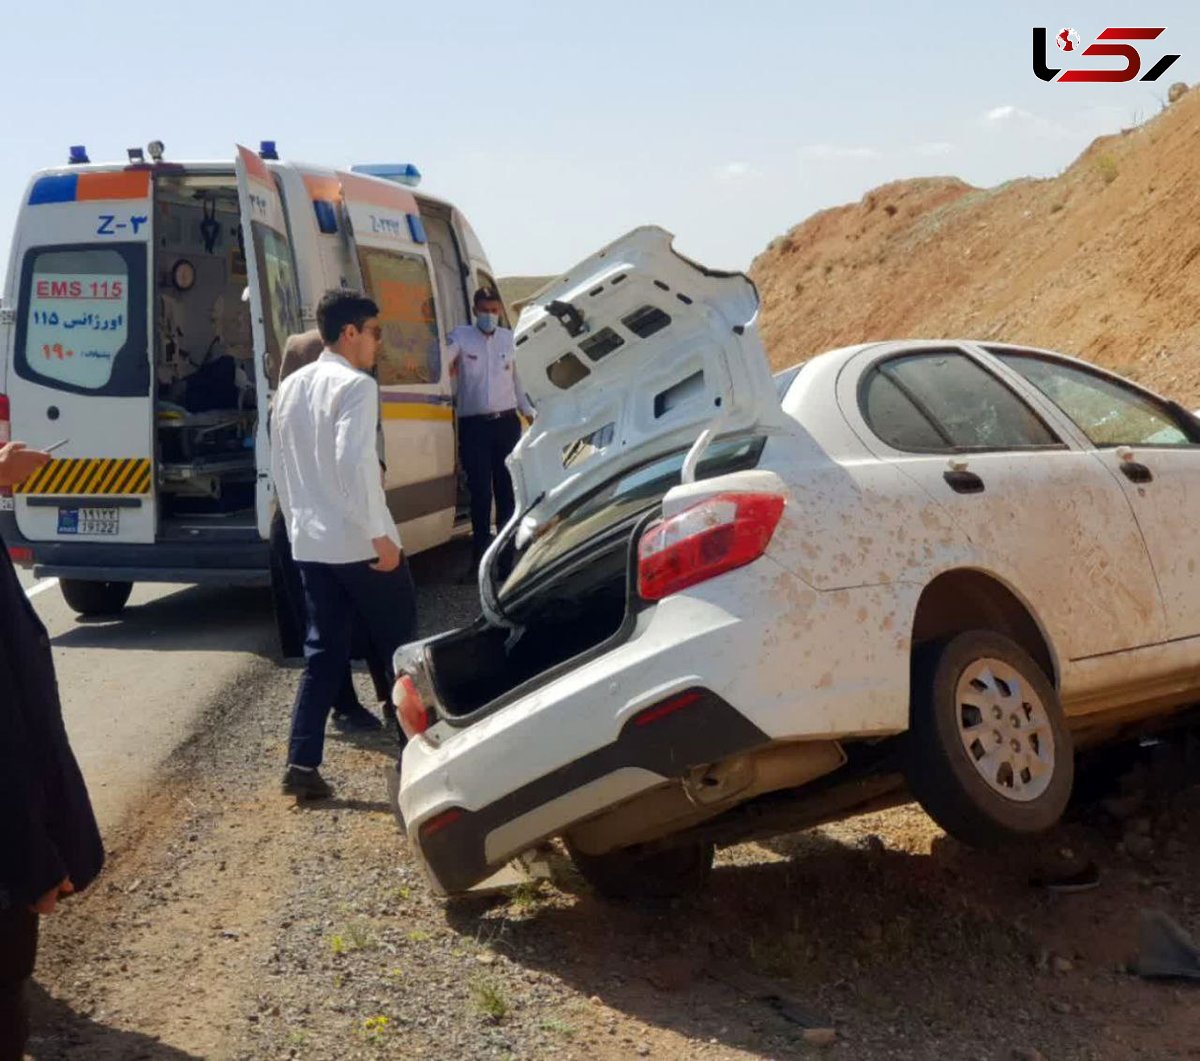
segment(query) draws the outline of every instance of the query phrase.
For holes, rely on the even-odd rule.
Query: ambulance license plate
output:
[[[58,533],[65,535],[117,535],[119,531],[119,507],[60,507],[58,511]]]

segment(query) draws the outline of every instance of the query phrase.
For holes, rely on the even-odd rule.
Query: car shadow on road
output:
[[[85,1058],[89,1061],[199,1061],[203,1055],[190,1053],[164,1043],[153,1037],[130,1031],[111,1027],[73,1009],[66,1003],[52,996],[35,981],[30,987],[31,1035],[26,1055],[37,1061],[55,1061]]]
[[[275,659],[278,653],[270,593],[262,588],[192,586],[144,603],[129,606],[118,616],[107,618],[79,618],[72,628],[52,638],[54,647],[142,649],[165,651],[241,651]]]

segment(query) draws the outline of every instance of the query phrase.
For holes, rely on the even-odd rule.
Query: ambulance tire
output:
[[[60,588],[67,604],[81,617],[116,615],[123,610],[131,594],[133,583],[124,581],[92,581],[72,579],[60,579]]]

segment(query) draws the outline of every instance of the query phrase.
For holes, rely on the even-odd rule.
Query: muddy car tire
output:
[[[60,579],[60,589],[67,604],[79,615],[84,617],[114,615],[122,611],[131,595],[133,583],[122,581],[108,581],[104,582],[69,579]]]
[[[673,898],[701,891],[710,877],[714,856],[714,846],[710,843],[695,844],[642,854],[634,847],[597,855],[587,855],[568,843],[568,849],[575,866],[588,883],[601,895],[616,900]]]
[[[1058,823],[1070,797],[1074,773],[1073,747],[1056,690],[1038,664],[1014,641],[989,631],[971,631],[920,651],[914,661],[911,718],[905,768],[910,789],[927,813],[952,836],[974,847],[992,847],[1042,834]]]

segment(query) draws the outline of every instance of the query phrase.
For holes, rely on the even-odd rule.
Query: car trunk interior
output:
[[[623,630],[628,609],[631,540],[670,489],[679,484],[687,449],[678,449],[625,469],[555,516],[518,552],[510,574],[498,593],[506,618],[522,632],[513,642],[508,629],[490,625],[483,617],[470,627],[441,636],[427,645],[427,663],[442,710],[452,718],[468,716],[520,688],[552,677],[556,668],[602,647]],[[761,434],[731,436],[713,443],[695,470],[697,480],[757,466],[767,438]],[[563,453],[564,465],[576,458],[575,446]]]
[[[632,526],[626,525],[546,583],[529,600],[514,609],[511,616],[524,630],[514,644],[507,646],[509,630],[490,625],[483,619],[430,644],[430,667],[441,707],[451,717],[467,716],[538,677],[546,677],[556,667],[603,645],[621,631],[627,611],[628,551]]]
[[[156,442],[161,540],[208,538],[231,541],[255,533],[255,469],[256,385],[249,308],[243,299],[247,275],[236,184],[232,171],[227,174],[160,175],[155,182],[154,259]]]

